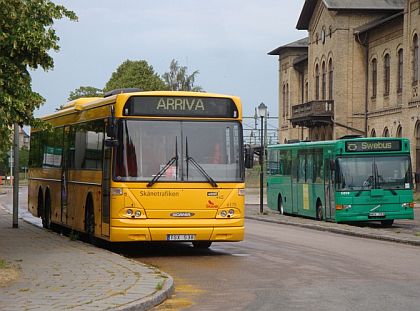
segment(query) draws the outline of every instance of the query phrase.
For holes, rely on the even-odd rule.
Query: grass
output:
[[[0,260],[0,269],[5,269],[9,267],[9,266],[5,260],[1,259]]]
[[[163,286],[163,282],[159,282],[156,286],[155,289],[158,290],[162,290]]]

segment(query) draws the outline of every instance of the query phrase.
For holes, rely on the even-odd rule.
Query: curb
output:
[[[166,281],[161,290],[160,290],[149,296],[145,297],[133,302],[131,302],[124,306],[120,308],[114,310],[127,311],[144,311],[149,310],[165,301],[165,300],[170,298],[174,291],[175,287],[174,282],[172,277],[165,273],[160,271],[160,274],[166,277]]]
[[[372,239],[385,241],[394,242],[416,246],[420,246],[420,241],[406,239],[394,237],[377,235],[373,234],[357,232],[336,228],[331,228],[313,224],[308,224],[296,223],[280,220],[268,219],[256,216],[245,216],[246,219],[250,219],[254,220],[287,225],[294,226],[321,231],[325,231],[345,235],[359,237]]]

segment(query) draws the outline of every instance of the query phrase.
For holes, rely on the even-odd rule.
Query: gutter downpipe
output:
[[[364,133],[365,137],[368,137],[368,92],[369,72],[369,51],[368,34],[369,33],[365,32],[365,36],[363,42],[360,37],[360,32],[357,32],[356,35],[357,41],[362,45],[364,49],[365,59],[365,93],[364,114]]]

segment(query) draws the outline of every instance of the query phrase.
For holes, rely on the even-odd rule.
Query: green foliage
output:
[[[138,61],[133,61],[127,60],[122,63],[112,75],[110,79],[105,86],[104,91],[108,91],[116,89],[125,88],[138,88],[143,91],[163,90],[166,89],[164,83],[160,77],[154,71],[153,67],[149,65],[146,61],[142,60]]]
[[[46,70],[52,69],[54,65],[52,57],[47,53],[51,50],[59,51],[58,42],[59,38],[52,27],[54,20],[67,17],[71,20],[76,20],[77,18],[74,12],[67,10],[63,5],[56,5],[48,0],[0,0],[0,121],[0,149],[7,150],[10,145],[11,126],[15,123],[37,127],[41,127],[44,123],[34,118],[33,111],[44,103],[44,98],[39,94],[32,91],[29,69],[36,69],[40,67]]]
[[[28,167],[29,159],[29,151],[27,147],[25,146],[24,146],[20,149],[19,154],[19,169],[22,170],[23,170],[23,167]]]
[[[162,77],[165,82],[167,89],[175,91],[190,91],[199,92],[203,91],[202,86],[194,86],[195,79],[199,72],[198,70],[195,71],[190,75],[187,74],[188,68],[185,66],[180,66],[174,58],[171,62],[169,69],[170,71],[163,74]]]
[[[68,101],[70,101],[83,97],[99,97],[103,96],[103,91],[104,90],[89,86],[80,86],[80,87],[70,92],[68,99]]]

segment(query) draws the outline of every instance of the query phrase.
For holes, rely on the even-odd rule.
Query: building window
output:
[[[326,98],[326,69],[325,62],[322,62],[322,99],[325,100]]]
[[[377,92],[377,61],[378,60],[374,59],[372,61],[372,98],[376,98]]]
[[[418,73],[419,67],[418,69],[419,63],[418,44],[418,38],[417,34],[415,34],[413,40],[413,59],[412,63],[413,67],[413,84],[417,84],[418,80]]]
[[[400,124],[397,129],[396,136],[397,138],[401,138],[402,136],[402,128]]]
[[[306,102],[308,101],[309,85],[307,81],[305,83],[305,102]]]
[[[285,118],[286,110],[286,85],[283,85],[282,96],[282,111],[283,109],[282,114],[283,118]]]
[[[403,49],[399,49],[398,52],[398,79],[397,88],[397,92],[400,93],[402,92],[403,82]]]
[[[329,60],[328,68],[329,78],[328,76],[329,81],[328,90],[328,99],[332,100],[333,98],[333,72],[332,59]]]
[[[286,87],[286,117],[289,116],[289,86],[287,82]]]
[[[376,137],[376,133],[375,129],[372,129],[371,131],[371,135],[369,136],[373,137]]]
[[[319,68],[318,64],[316,64],[315,71],[315,99],[318,100],[319,100],[319,83],[320,85],[319,77],[320,79],[319,75],[320,74],[319,72]]]
[[[389,95],[390,89],[390,55],[388,54],[386,54],[384,58],[384,94],[385,96]]]
[[[386,126],[383,132],[383,135],[381,136],[385,137],[389,137],[390,135],[389,136],[389,131],[387,127]]]

